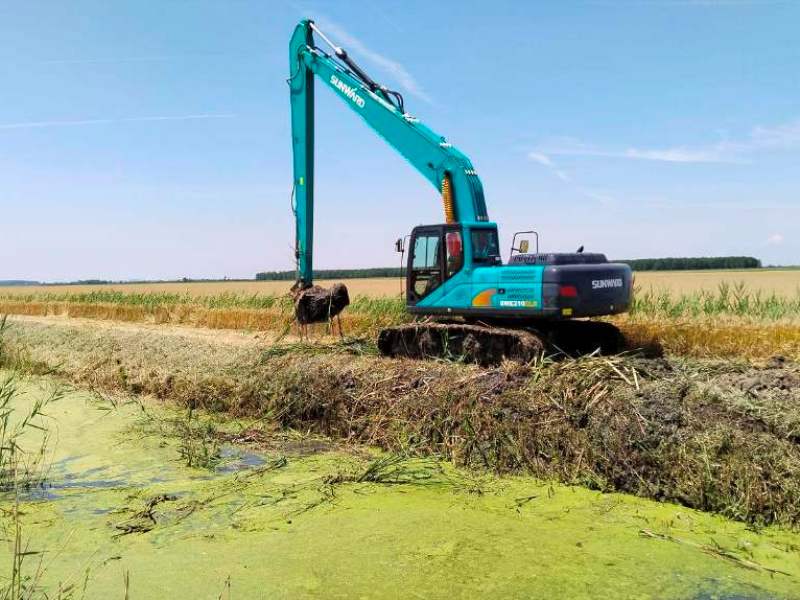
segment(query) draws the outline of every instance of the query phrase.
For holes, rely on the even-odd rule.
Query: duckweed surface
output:
[[[24,561],[24,569],[43,569],[39,590],[53,596],[72,582],[75,597],[100,598],[208,598],[399,597],[442,598],[473,597],[534,598],[800,598],[800,534],[775,527],[756,531],[716,516],[620,494],[606,494],[519,477],[500,478],[466,472],[433,460],[411,459],[361,450],[320,450],[313,453],[272,450],[262,454],[224,445],[213,468],[189,468],[181,451],[184,442],[151,425],[155,409],[148,408],[150,426],[143,426],[143,408],[123,398],[112,404],[88,392],[74,391],[48,408],[49,468],[45,485],[20,492],[20,525],[30,550],[45,552]],[[24,381],[18,401],[21,410],[56,384],[45,378]],[[0,495],[0,520],[5,538],[11,538],[14,495]],[[11,570],[13,546],[4,538],[0,559],[0,576]],[[38,432],[25,441],[36,448]]]

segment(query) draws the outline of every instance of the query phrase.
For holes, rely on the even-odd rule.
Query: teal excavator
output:
[[[594,253],[540,253],[538,234],[532,231],[514,233],[507,265],[502,262],[497,225],[489,220],[482,183],[469,158],[407,111],[402,95],[374,81],[342,48],[332,42],[311,19],[299,22],[290,41],[290,90],[294,180],[293,201],[296,223],[297,280],[294,287],[299,315],[309,322],[316,318],[303,302],[305,292],[318,288],[313,283],[314,175],[314,85],[316,76],[439,191],[444,210],[444,223],[414,227],[410,235],[405,281],[406,310],[417,317],[414,322],[382,330],[377,344],[384,355],[420,357],[449,354],[485,364],[506,358],[528,360],[548,346],[567,352],[617,351],[622,341],[618,330],[609,323],[578,319],[626,312],[631,301],[632,273],[627,265],[608,262],[604,254]],[[336,298],[327,295],[326,319],[347,304],[346,290]],[[403,237],[395,242],[398,252],[406,251]],[[315,44],[315,34],[328,46],[325,50]],[[319,295],[309,294],[306,299],[319,305]]]

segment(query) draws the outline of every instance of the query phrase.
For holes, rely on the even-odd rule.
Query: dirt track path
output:
[[[90,319],[65,316],[66,315],[45,316],[7,315],[9,323],[32,323],[46,325],[66,325],[98,331],[112,331],[136,333],[155,333],[168,337],[174,337],[227,345],[243,346],[247,347],[269,345],[278,341],[278,336],[270,331],[253,332],[242,330],[218,329],[203,328],[189,325],[161,324]],[[298,341],[299,337],[293,334],[284,336],[280,340],[287,342]],[[314,337],[320,340],[324,337]]]

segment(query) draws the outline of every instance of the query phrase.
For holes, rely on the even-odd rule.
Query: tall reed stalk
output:
[[[733,285],[723,281],[715,291],[704,290],[676,295],[665,289],[655,290],[636,290],[632,307],[630,312],[634,316],[660,317],[673,319],[687,317],[710,317],[729,316],[770,321],[800,318],[800,289],[795,296],[784,296],[774,293],[765,293],[760,290],[750,290],[743,281]]]
[[[30,407],[20,410],[22,403],[19,388],[19,374],[13,371],[0,372],[0,514],[7,518],[10,526],[5,529],[9,532],[11,562],[5,586],[0,588],[0,600],[28,600],[36,598],[72,598],[73,587],[60,587],[55,595],[42,590],[41,581],[44,573],[43,552],[31,549],[30,542],[23,534],[21,496],[27,490],[43,483],[46,473],[46,460],[49,435],[46,425],[46,407],[64,397],[65,391],[60,385],[47,395],[38,396]],[[6,367],[4,335],[7,328],[7,321],[4,316],[0,320],[0,368]],[[36,560],[33,568],[28,570],[27,565],[31,559]],[[33,445],[31,438],[38,440]]]

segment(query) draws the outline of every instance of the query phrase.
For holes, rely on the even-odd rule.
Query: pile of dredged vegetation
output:
[[[3,361],[32,372],[51,371],[84,386],[150,395],[176,405],[261,419],[263,438],[285,429],[322,434],[347,443],[374,445],[392,451],[447,457],[461,465],[501,472],[518,472],[608,491],[621,491],[674,502],[755,523],[800,524],[800,369],[797,364],[777,358],[762,367],[738,363],[628,357],[590,357],[577,360],[540,360],[527,365],[509,363],[490,369],[452,362],[383,359],[373,355],[372,345],[356,340],[333,344],[293,344],[266,346],[214,342],[181,335],[58,324],[19,323],[5,333]]]

